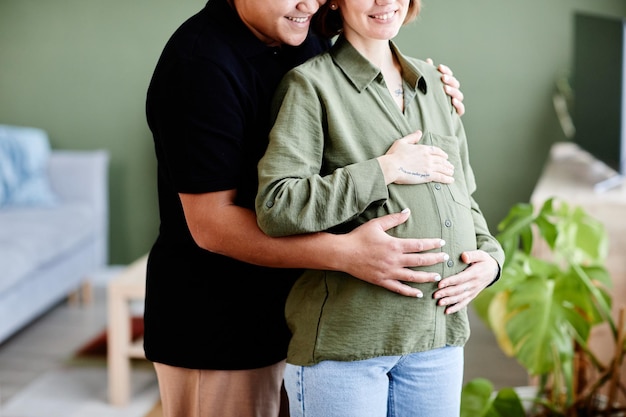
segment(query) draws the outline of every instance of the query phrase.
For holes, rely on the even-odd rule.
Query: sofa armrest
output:
[[[108,177],[110,154],[105,150],[52,150],[49,160],[48,174],[52,189],[63,203],[79,203],[88,206],[94,213],[94,220],[97,224],[101,242],[97,257],[104,266],[108,260],[109,192],[109,182]]]
[[[71,201],[85,203],[97,208],[108,206],[108,170],[109,156],[108,151],[103,150],[87,151],[63,150],[54,150],[50,153],[48,174],[52,189],[63,202]]]

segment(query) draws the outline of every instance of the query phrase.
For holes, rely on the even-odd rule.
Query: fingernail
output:
[[[410,212],[410,209],[409,208],[405,208],[400,212],[402,213],[406,213]]]
[[[416,294],[416,297],[419,298],[423,298],[423,293],[420,292]]]
[[[450,260],[448,259],[450,258],[449,255],[447,253],[444,253],[444,261]]]
[[[440,246],[444,246],[446,244],[445,240],[441,239],[443,240],[440,240]]]
[[[442,279],[440,275],[436,275],[434,278],[435,281],[437,282],[441,280]]]

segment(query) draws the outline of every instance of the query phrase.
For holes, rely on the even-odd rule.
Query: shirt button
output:
[[[445,220],[444,224],[445,224],[446,227],[450,227],[452,226],[452,222],[449,220]]]
[[[452,260],[448,260],[447,262],[447,266],[451,268],[452,267],[454,266],[454,261]]]
[[[436,190],[440,190],[442,188],[441,185],[442,184],[436,183],[434,186]]]
[[[266,207],[268,208],[272,208],[274,204],[273,201],[267,201],[266,203]]]

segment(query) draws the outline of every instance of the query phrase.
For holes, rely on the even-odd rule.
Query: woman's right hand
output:
[[[448,160],[448,156],[440,147],[419,144],[423,132],[419,131],[399,139],[394,142],[385,155],[377,158],[382,170],[386,184],[419,184],[431,182],[453,183],[454,167]]]

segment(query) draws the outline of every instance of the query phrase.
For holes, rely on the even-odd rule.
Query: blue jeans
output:
[[[463,347],[446,347],[403,356],[386,356],[353,362],[333,361],[324,361],[312,366],[299,366],[287,364],[284,380],[289,399],[291,417],[458,417],[460,412],[460,403],[463,374]]]

